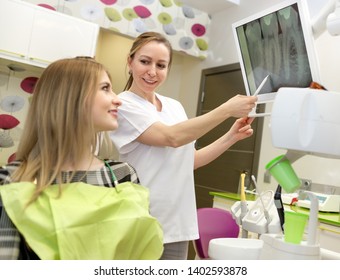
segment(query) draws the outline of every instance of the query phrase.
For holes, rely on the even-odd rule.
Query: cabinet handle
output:
[[[323,230],[337,234],[339,234],[340,236],[340,231],[335,230],[327,228],[328,227],[319,226],[319,229],[322,230]]]

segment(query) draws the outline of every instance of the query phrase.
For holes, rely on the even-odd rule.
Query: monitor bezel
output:
[[[242,55],[240,41],[236,29],[246,24],[270,14],[278,11],[284,8],[295,4],[298,6],[298,10],[305,43],[312,79],[315,82],[322,83],[320,82],[319,65],[318,60],[316,55],[316,51],[311,23],[308,7],[304,0],[287,0],[272,6],[262,11],[247,17],[232,24],[233,33],[236,45],[237,53],[238,56],[246,92],[247,95],[253,95],[258,85],[256,85],[254,81],[252,85],[248,80],[247,75],[245,67],[245,63]],[[266,94],[271,95],[271,100],[273,95],[274,97],[276,92],[260,92],[260,95]]]

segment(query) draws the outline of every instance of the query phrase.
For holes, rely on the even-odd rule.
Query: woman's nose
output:
[[[115,104],[117,105],[115,106],[119,106],[123,103],[122,102],[118,96],[118,95],[113,92],[113,96],[112,103]]]
[[[147,75],[154,76],[156,75],[156,66],[154,65],[150,65],[150,68],[149,68],[147,73],[149,74]]]

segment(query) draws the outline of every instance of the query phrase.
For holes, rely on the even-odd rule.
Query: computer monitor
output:
[[[237,22],[232,25],[234,35],[247,95],[253,95],[258,87],[266,76],[269,75],[269,77],[260,91],[258,96],[260,101],[267,100],[273,100],[277,91],[281,87],[309,87],[312,81],[320,83],[319,78],[319,69],[314,47],[314,41],[307,4],[302,0],[288,0]]]

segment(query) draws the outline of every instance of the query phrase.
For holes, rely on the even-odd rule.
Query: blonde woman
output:
[[[14,182],[35,182],[35,189],[32,196],[25,198],[28,204],[24,206],[30,211],[30,205],[47,194],[50,185],[59,185],[58,197],[65,198],[61,184],[80,182],[101,187],[114,188],[120,183],[126,182],[139,183],[137,175],[133,167],[127,163],[101,159],[97,155],[103,142],[100,136],[103,131],[115,130],[118,126],[117,115],[121,102],[117,95],[112,90],[111,77],[103,65],[90,58],[82,57],[64,59],[54,62],[45,69],[37,83],[30,106],[20,144],[16,153],[16,160],[0,168],[0,186]],[[8,214],[10,209],[3,207],[0,196],[0,259],[40,259],[44,254],[44,249],[38,248],[36,253],[30,246],[23,233],[18,230],[20,223],[15,226]],[[94,236],[96,232],[89,231],[89,236]],[[112,237],[116,235],[117,231],[109,233]],[[104,248],[95,248],[94,253],[99,251]],[[99,257],[90,253],[87,257]],[[73,209],[80,212],[85,209]],[[101,217],[94,217],[100,222]],[[80,188],[79,201],[82,196]],[[76,196],[74,203],[79,202]],[[142,238],[144,232],[139,232]],[[87,222],[85,217],[83,223]],[[118,256],[126,257],[122,254]]]

